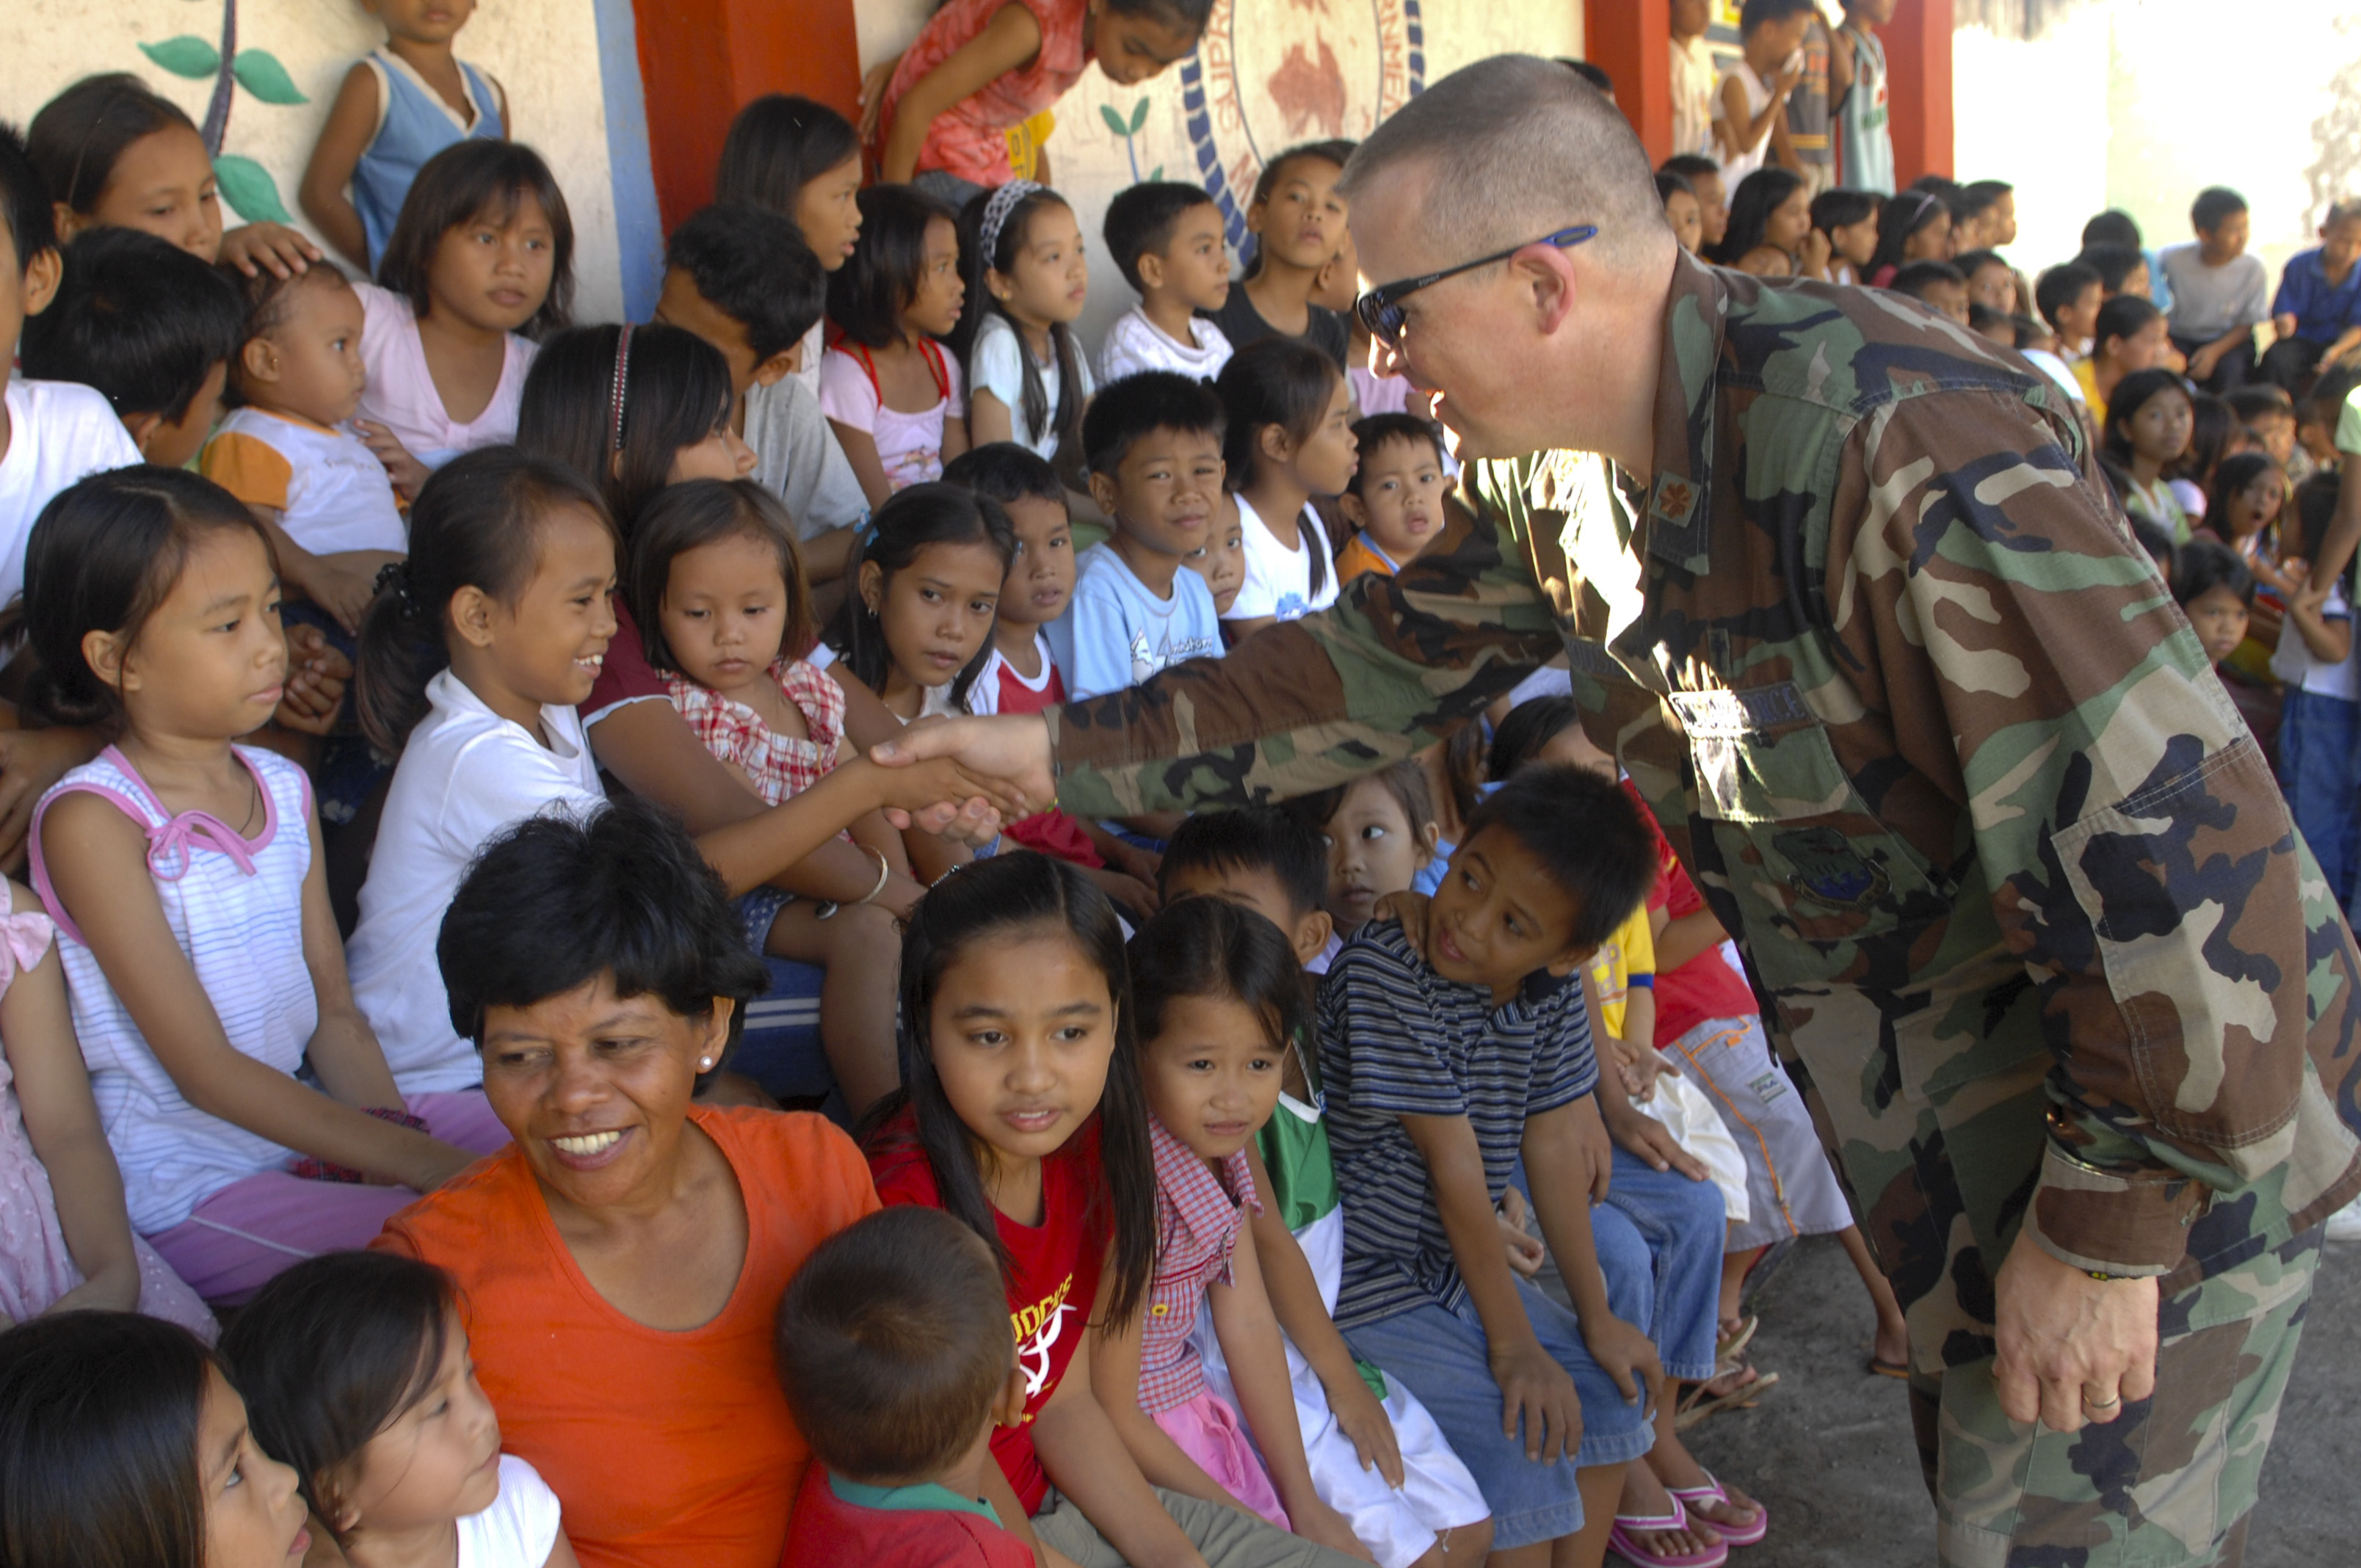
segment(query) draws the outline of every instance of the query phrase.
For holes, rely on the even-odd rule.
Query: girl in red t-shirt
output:
[[[1151,1490],[1092,1390],[1084,1333],[1120,1330],[1144,1307],[1153,1274],[1155,1176],[1132,1025],[1122,928],[1110,904],[1072,864],[1025,850],[980,861],[930,891],[910,918],[903,951],[902,1089],[882,1106],[866,1145],[882,1201],[939,1207],[976,1229],[1000,1255],[1027,1395],[1023,1425],[994,1431],[991,1503],[1010,1529],[1077,1559],[1115,1552],[1127,1561],[1267,1562],[1295,1540],[1232,1508]],[[1039,1518],[1053,1483],[1062,1500]]]

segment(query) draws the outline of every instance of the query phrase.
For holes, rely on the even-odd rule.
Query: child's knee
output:
[[[871,968],[889,989],[895,981],[900,944],[899,926],[892,912],[881,905],[856,905],[843,906],[822,926],[834,928],[829,932],[828,963],[831,966],[844,962]]]

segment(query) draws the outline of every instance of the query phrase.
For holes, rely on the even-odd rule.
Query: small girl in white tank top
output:
[[[187,472],[140,466],[86,478],[45,512],[27,541],[27,630],[43,669],[37,703],[62,721],[115,723],[116,743],[56,784],[37,806],[31,841],[33,882],[55,924],[74,1017],[105,1134],[124,1173],[132,1226],[207,1300],[235,1304],[298,1257],[367,1244],[390,1214],[462,1168],[473,1156],[430,1133],[444,1107],[405,1102],[351,996],[326,890],[308,779],[291,762],[232,741],[268,721],[280,696],[287,662],[271,553],[249,513],[225,491]],[[308,1058],[317,1089],[295,1076]]]

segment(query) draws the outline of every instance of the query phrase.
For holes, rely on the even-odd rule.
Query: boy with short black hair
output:
[[[91,473],[138,464],[142,457],[105,398],[84,385],[11,377],[7,348],[0,346],[0,607],[17,598],[23,587],[25,547],[32,523],[51,497]],[[48,308],[60,284],[61,265],[49,195],[26,155],[24,144],[16,128],[0,121],[0,345],[14,346],[26,322]]]
[[[1492,1507],[1496,1552],[1557,1541],[1556,1560],[1596,1565],[1603,1555],[1628,1464],[1654,1446],[1650,1423],[1664,1372],[1644,1331],[1614,1316],[1593,1243],[1586,1139],[1598,1069],[1579,985],[1564,984],[1645,898],[1656,874],[1654,842],[1632,801],[1610,781],[1570,765],[1524,769],[1480,804],[1415,941],[1397,921],[1373,921],[1338,957],[1322,988],[1319,1011],[1328,1128],[1345,1216],[1344,1277],[1336,1320],[1352,1344],[1423,1400]],[[1570,1312],[1511,1271],[1494,1212],[1521,1160],[1542,1229],[1574,1304]]]
[[[1222,487],[1224,416],[1221,402],[1207,384],[1171,371],[1144,371],[1101,387],[1084,417],[1083,436],[1093,499],[1112,522],[1113,536],[1082,554],[1070,609],[1047,632],[1070,696],[1082,700],[1130,687],[1186,659],[1217,656],[1223,648],[1213,597],[1202,575],[1183,568],[1184,559],[1203,546]]]
[[[873,1213],[818,1245],[797,1271],[780,1307],[775,1338],[779,1376],[796,1423],[814,1453],[791,1515],[783,1568],[851,1563],[971,1563],[991,1568],[1030,1568],[1032,1549],[1006,1530],[983,1492],[993,1431],[1022,1423],[1026,1392],[995,1257],[978,1234],[938,1208],[903,1205]]]
[[[1340,583],[1370,572],[1391,577],[1435,540],[1444,521],[1444,503],[1447,484],[1441,434],[1433,422],[1403,412],[1366,417],[1352,426],[1361,460],[1338,504],[1357,532],[1336,555],[1336,572]]]
[[[2103,284],[2096,270],[2077,260],[2051,267],[2040,273],[2034,291],[2036,309],[2058,338],[2058,352],[2070,361],[2086,356],[2092,347],[2098,313],[2104,301]]]
[[[2296,455],[2297,418],[2293,400],[2285,389],[2271,381],[2263,379],[2229,391],[2225,399],[2234,414],[2266,452],[2286,467]],[[2302,477],[2290,473],[2290,485],[2301,484]]]
[[[2013,183],[1998,180],[1978,180],[1968,183],[1966,190],[1982,206],[1984,231],[1982,244],[1984,247],[1995,249],[2013,244],[2019,234]]]
[[[2171,305],[2168,320],[2171,343],[2188,357],[2188,376],[2205,389],[2224,393],[2243,385],[2255,369],[2254,328],[2268,317],[2268,275],[2261,259],[2246,252],[2251,226],[2247,203],[2236,191],[2218,186],[2203,189],[2193,201],[2190,215],[2197,240],[2164,247],[2158,257],[2158,269],[2167,280]]]
[[[1946,261],[1924,259],[1905,264],[1895,274],[1889,287],[1894,291],[1912,297],[1963,326],[1970,325],[1969,283],[1959,269]]]
[[[1273,806],[1258,806],[1191,815],[1169,840],[1158,873],[1159,893],[1166,904],[1194,896],[1218,897],[1261,914],[1282,932],[1308,972],[1323,975],[1341,944],[1324,905],[1328,877],[1327,856],[1316,832],[1293,814]]]
[[[730,368],[738,428],[758,460],[753,477],[781,497],[796,528],[805,568],[816,584],[843,577],[852,553],[852,527],[867,514],[867,500],[810,388],[800,376],[803,340],[825,311],[826,274],[792,218],[746,204],[716,204],[699,210],[672,233],[655,321],[690,330],[721,351]]]
[[[1679,175],[1688,181],[1702,212],[1698,250],[1719,245],[1726,235],[1729,216],[1728,192],[1719,163],[1713,158],[1694,154],[1680,154],[1665,160],[1657,172]]]
[[[219,416],[228,367],[245,335],[245,310],[236,289],[223,274],[177,245],[132,228],[103,227],[86,234],[65,254],[62,280],[47,311],[25,323],[20,361],[25,375],[39,380],[80,381],[104,395],[146,462],[167,467],[183,466],[196,455]]]
[[[1108,327],[1098,365],[1101,386],[1148,368],[1169,370],[1205,381],[1215,378],[1231,356],[1232,344],[1210,316],[1226,302],[1231,289],[1224,216],[1203,187],[1175,181],[1138,183],[1117,193],[1108,206],[1102,231],[1112,260],[1141,300]]]
[[[2278,340],[2263,356],[2259,373],[2294,393],[2300,393],[2312,375],[2347,361],[2361,348],[2361,202],[2345,201],[2332,204],[2318,232],[2321,245],[2293,256],[2286,265],[2271,310]]]

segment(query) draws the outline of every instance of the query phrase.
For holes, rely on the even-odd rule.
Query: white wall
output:
[[[500,0],[478,10],[460,36],[459,54],[493,74],[506,88],[522,137],[547,159],[566,195],[576,231],[577,311],[585,320],[619,319],[623,305],[594,0]],[[184,35],[218,44],[225,0],[0,0],[0,116],[23,126],[50,96],[77,78],[102,71],[130,70],[203,122],[213,82],[184,79],[159,67],[139,49]],[[295,199],[297,181],[348,64],[383,40],[382,31],[353,0],[236,0],[239,50],[260,49],[277,59],[308,103],[290,106],[263,102],[241,87],[232,109],[223,152],[256,159],[272,174],[282,203],[302,227]],[[226,225],[244,220],[225,211]]]
[[[1161,170],[1163,178],[1201,181],[1200,150],[1208,146],[1242,205],[1264,156],[1293,143],[1336,136],[1357,138],[1407,95],[1413,18],[1422,47],[1421,83],[1432,82],[1462,65],[1503,51],[1579,56],[1582,44],[1582,5],[1574,0],[1218,0],[1196,63],[1205,117],[1205,136],[1191,137],[1184,67],[1135,88],[1117,88],[1093,67],[1056,108],[1057,126],[1048,145],[1053,184],[1073,205],[1093,255],[1090,303],[1080,327],[1091,345],[1135,299],[1098,242],[1106,203],[1120,190]],[[858,0],[856,14],[864,71],[906,48],[934,8],[928,0]],[[1139,130],[1126,139],[1106,120],[1111,112],[1127,126],[1146,104]]]
[[[2251,203],[2254,249],[2277,271],[2288,255],[2312,243],[2305,170],[2314,158],[2313,122],[2328,106],[2328,79],[2361,51],[2361,31],[2340,31],[2335,23],[2356,14],[2352,0],[2268,0],[2268,25],[2224,26],[2225,17],[2245,14],[2216,0],[2093,0],[2034,42],[1999,38],[1979,27],[1960,31],[1955,44],[1955,151],[1960,178],[1998,177],[2015,182],[2021,234],[2013,257],[2030,271],[2073,255],[2085,219],[2110,205],[2130,212],[2152,247],[2189,238],[2188,205],[2200,188],[2217,183],[2236,188]]]

